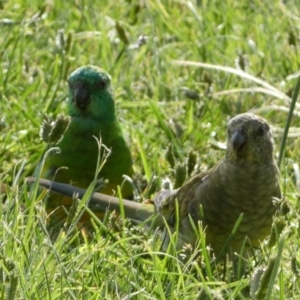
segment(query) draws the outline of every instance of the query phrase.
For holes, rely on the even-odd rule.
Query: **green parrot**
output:
[[[264,119],[253,114],[246,113],[238,115],[229,121],[227,129],[227,148],[225,156],[217,165],[208,171],[194,176],[184,183],[182,187],[176,190],[163,190],[151,201],[144,203],[137,203],[122,199],[126,217],[136,221],[144,221],[148,219],[154,221],[154,226],[164,228],[163,249],[167,249],[170,239],[164,224],[169,224],[170,231],[175,232],[178,223],[178,231],[177,248],[181,249],[186,242],[193,245],[197,244],[197,235],[191,221],[196,225],[201,221],[206,234],[206,244],[211,246],[215,254],[219,254],[226,242],[239,217],[243,217],[235,233],[229,241],[229,246],[231,250],[239,252],[246,237],[253,247],[259,247],[262,240],[270,233],[273,216],[276,210],[275,199],[281,198],[280,181],[279,171],[273,156],[274,145],[270,127]],[[96,213],[104,209],[120,211],[120,203],[118,198],[108,196],[95,192],[87,206]],[[38,184],[55,192],[71,196],[74,192],[79,193],[79,197],[83,197],[85,190],[73,186],[41,179]],[[176,205],[178,205],[178,215],[176,211]],[[32,177],[30,181],[36,181]]]
[[[120,125],[116,117],[115,106],[111,84],[111,79],[110,75],[100,68],[92,65],[88,65],[79,68],[72,73],[68,79],[69,92],[68,99],[68,111],[70,118],[70,124],[63,138],[56,146],[61,150],[59,154],[49,155],[46,159],[42,174],[43,177],[60,182],[74,184],[79,187],[86,189],[95,177],[99,148],[95,138],[101,137],[102,142],[111,152],[97,178],[107,179],[109,183],[100,190],[105,194],[112,195],[117,192],[117,186],[121,187],[122,196],[130,199],[133,195],[133,190],[130,183],[124,181],[123,175],[128,175],[130,178],[133,174],[133,163],[130,151],[123,136]],[[64,207],[69,208],[72,202],[72,197],[51,194],[46,204],[46,209],[48,213],[56,211],[55,215],[59,215],[58,207],[66,206]]]

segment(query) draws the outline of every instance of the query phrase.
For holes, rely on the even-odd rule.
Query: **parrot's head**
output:
[[[72,73],[71,74],[68,79],[69,91],[69,114],[72,116],[79,116],[106,119],[114,118],[115,114],[115,109],[111,85],[111,79],[110,75],[100,68],[92,65],[88,65],[79,68]]]
[[[240,161],[252,163],[266,163],[273,162],[273,152],[274,144],[271,130],[266,120],[259,116],[249,113],[244,113],[236,116],[229,121],[227,129],[227,147],[226,158],[232,161]]]

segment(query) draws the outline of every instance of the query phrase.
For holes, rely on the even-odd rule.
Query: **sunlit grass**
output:
[[[89,1],[72,2],[57,0],[50,2],[20,0],[11,2],[0,2],[0,53],[1,57],[0,84],[0,181],[9,184],[7,196],[0,206],[0,271],[1,299],[130,299],[244,299],[250,299],[249,284],[256,269],[272,268],[262,293],[272,299],[297,299],[300,293],[299,284],[299,181],[299,145],[300,123],[298,102],[291,120],[291,130],[284,147],[280,152],[283,130],[287,122],[291,100],[297,79],[293,75],[299,71],[299,35],[300,9],[296,1],[187,1]],[[67,77],[74,69],[86,64],[95,64],[107,70],[112,76],[118,116],[129,141],[133,156],[136,174],[148,181],[155,175],[162,179],[168,176],[175,183],[176,173],[166,159],[166,151],[171,143],[177,166],[186,162],[189,152],[194,151],[199,155],[194,171],[203,171],[217,163],[224,153],[221,145],[225,140],[227,121],[236,114],[248,111],[257,112],[268,120],[274,131],[277,155],[281,161],[282,189],[290,210],[281,216],[285,225],[283,236],[269,249],[266,243],[254,256],[233,266],[228,261],[226,267],[210,265],[209,253],[204,248],[202,256],[189,261],[180,261],[172,249],[166,254],[161,253],[159,233],[147,233],[111,216],[102,223],[95,220],[93,237],[85,237],[74,226],[59,232],[55,242],[47,229],[42,195],[24,185],[25,177],[32,174],[45,148],[39,137],[39,128],[45,114],[66,113]],[[203,236],[199,245],[206,244]]]

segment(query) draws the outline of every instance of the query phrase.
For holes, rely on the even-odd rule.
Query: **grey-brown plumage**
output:
[[[185,243],[196,244],[197,236],[190,222],[190,217],[196,225],[201,221],[206,233],[206,243],[211,246],[216,254],[221,251],[239,216],[243,214],[242,220],[235,234],[230,241],[229,247],[234,251],[239,251],[242,244],[247,236],[253,247],[259,246],[261,241],[269,234],[271,228],[273,216],[275,212],[274,198],[281,198],[279,172],[273,156],[273,140],[271,130],[264,118],[248,113],[238,115],[229,121],[227,132],[228,136],[226,154],[223,160],[209,171],[192,177],[180,188],[174,191],[162,191],[150,202],[141,204],[123,200],[125,213],[129,218],[142,221],[156,214],[155,225],[163,227],[166,219],[171,231],[175,231],[177,221],[179,230],[178,235],[177,246],[179,250]],[[95,193],[87,206],[95,212],[107,207],[119,211],[119,203],[118,199]],[[54,182],[41,180],[40,184],[57,192],[69,195],[75,191],[81,194],[85,192],[69,185],[59,185]],[[166,249],[169,243],[168,231],[165,230],[163,248]],[[179,220],[176,219],[176,203],[178,203]]]
[[[271,130],[264,118],[248,113],[238,115],[229,121],[227,132],[228,135],[226,157],[217,165],[206,173],[199,174],[193,177],[168,199],[164,200],[161,211],[174,212],[176,198],[178,202],[180,215],[178,246],[179,248],[185,243],[195,244],[196,236],[191,226],[188,215],[191,216],[196,225],[200,219],[206,232],[206,243],[212,247],[216,253],[220,252],[240,215],[244,214],[242,220],[230,243],[231,249],[238,252],[246,236],[250,239],[252,246],[257,247],[270,231],[275,210],[273,199],[281,197],[279,178],[279,172],[273,156],[273,140]],[[202,206],[203,216],[201,214],[200,205]],[[167,238],[165,245],[169,244]],[[174,219],[170,216],[169,220]]]

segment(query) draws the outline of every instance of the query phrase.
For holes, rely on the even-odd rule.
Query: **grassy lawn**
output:
[[[79,67],[88,64],[100,66],[111,74],[118,116],[129,142],[133,157],[136,177],[149,182],[157,176],[152,192],[160,190],[161,180],[167,177],[174,183],[176,171],[184,166],[190,153],[197,153],[197,164],[194,171],[204,171],[213,166],[223,157],[227,121],[238,113],[251,111],[265,117],[271,125],[275,139],[277,158],[300,65],[300,6],[296,0],[284,1],[256,0],[251,1],[177,0],[61,1],[6,1],[0,0],[0,53],[1,57],[0,80],[0,181],[10,186],[6,196],[0,203],[0,299],[280,299],[300,299],[300,245],[299,200],[300,178],[299,158],[300,152],[300,104],[296,104],[280,169],[283,194],[287,202],[275,218],[271,242],[267,241],[252,258],[214,266],[205,250],[201,257],[192,256],[186,262],[173,253],[161,254],[159,233],[149,233],[138,227],[134,227],[112,214],[102,223],[96,220],[94,234],[91,240],[71,227],[58,233],[55,241],[49,236],[43,204],[44,195],[30,190],[24,183],[26,177],[32,175],[45,148],[39,137],[39,131],[44,115],[66,113],[67,79],[69,74]],[[172,168],[165,154],[172,148],[177,163]]]

